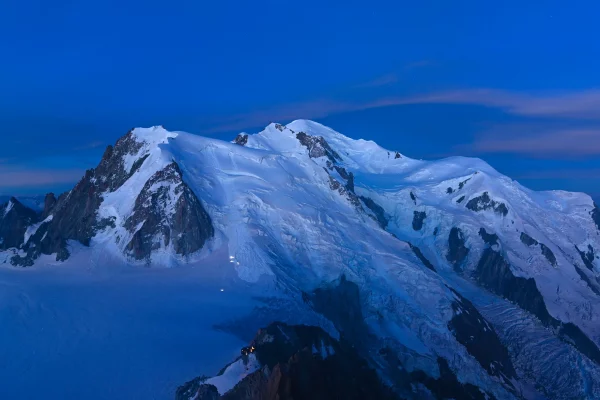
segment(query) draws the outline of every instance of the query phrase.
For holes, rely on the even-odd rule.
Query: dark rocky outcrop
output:
[[[400,153],[398,152],[396,152],[395,155],[395,157],[393,158],[398,159],[402,157]]]
[[[600,290],[594,282],[586,275],[584,271],[580,269],[577,265],[573,265],[576,271],[580,277],[596,295],[600,296]]]
[[[177,164],[173,162],[163,169],[155,173],[146,183],[136,200],[133,214],[125,221],[125,227],[134,235],[127,246],[129,254],[139,260],[149,258],[152,251],[162,247],[167,247],[172,243],[176,254],[188,255],[202,248],[206,241],[213,236],[214,232],[210,218],[195,195],[183,180],[181,172]]]
[[[71,191],[62,195],[56,200],[52,194],[46,197],[46,208],[42,215],[51,214],[53,219],[42,224],[24,247],[25,255],[16,255],[10,261],[15,265],[31,265],[42,254],[56,254],[56,260],[65,260],[70,256],[66,245],[69,240],[77,241],[86,246],[90,244],[91,238],[108,227],[115,227],[114,217],[100,219],[97,213],[105,195],[118,189],[141,168],[148,156],[142,149],[145,143],[138,138],[131,131],[116,142],[115,146],[108,146],[98,166],[87,171],[84,176]],[[196,250],[204,244],[206,235],[212,235],[212,228],[208,219],[208,225],[204,224],[206,214],[198,201],[186,185],[177,188],[182,194],[178,203],[174,205],[175,213],[170,221],[174,226],[167,229],[163,226],[164,219],[149,211],[149,221],[144,222],[141,203],[136,204],[136,213],[131,219],[129,227],[136,221],[145,224],[135,233],[128,250],[137,257],[147,254],[147,249],[152,247],[149,236],[151,233],[162,234],[165,240],[171,241],[178,254],[188,254]],[[146,186],[147,191],[139,194],[148,201],[149,210],[161,200],[160,195],[153,197]],[[125,158],[138,155],[128,170],[125,162]],[[177,167],[172,171],[182,183],[181,174]],[[157,191],[162,193],[163,188]]]
[[[416,196],[411,190],[410,195],[410,197],[412,201],[413,201],[415,205],[417,204],[416,197]]]
[[[449,262],[453,264],[454,268],[458,270],[460,269],[460,265],[466,258],[470,250],[465,246],[465,239],[461,229],[454,226],[450,231],[448,241],[449,245],[449,249],[446,258]]]
[[[134,174],[141,165],[140,161],[135,163],[130,171],[126,170],[124,162],[125,155],[133,155],[138,153],[144,144],[135,140],[132,130],[116,142],[115,146],[108,146],[98,166],[94,169],[87,170],[84,176],[70,192],[60,196],[52,210],[53,219],[45,228],[45,235],[41,237],[39,242],[35,242],[27,248],[27,255],[23,257],[17,256],[13,257],[12,262],[17,265],[28,265],[41,254],[57,254],[57,260],[65,260],[69,255],[67,248],[67,240],[75,240],[87,246],[94,235],[99,231],[109,226],[114,226],[114,222],[110,219],[98,220],[97,212],[103,199],[103,193],[111,192],[117,189]]]
[[[504,203],[498,202],[490,198],[488,192],[484,192],[483,194],[472,199],[467,202],[466,207],[471,210],[477,212],[486,210],[491,209],[496,213],[505,216],[508,214],[508,209]]]
[[[465,196],[464,195],[460,197],[457,201],[458,204],[462,203],[465,199]]]
[[[579,327],[574,324],[569,322],[570,323],[560,323],[559,336],[562,340],[571,344],[580,352],[600,366],[600,350],[596,344],[584,334]]]
[[[459,182],[459,190],[461,190],[471,178],[469,178],[463,181]]]
[[[488,234],[486,230],[484,228],[480,228],[479,233],[479,234],[487,245],[491,246],[496,245],[498,245],[498,236],[495,234]]]
[[[538,241],[534,239],[530,236],[524,232],[521,232],[520,238],[521,242],[528,246],[529,247],[536,246],[538,245]]]
[[[302,325],[292,326],[281,323],[274,323],[260,330],[250,345],[254,349],[253,353],[262,367],[244,378],[232,389],[217,399],[226,400],[253,400],[258,399],[275,400],[381,399],[399,399],[392,391],[382,383],[374,370],[370,369],[366,362],[359,357],[353,347],[344,341],[336,341],[320,328]],[[195,396],[196,400],[213,400],[215,391],[211,385],[202,384],[195,380],[178,389],[176,400],[187,400]]]
[[[335,165],[334,167],[328,159],[327,163],[328,167],[330,164],[337,171],[341,178],[347,181],[347,183],[345,186],[348,191],[354,192],[354,174],[351,172],[347,172],[347,170],[343,167],[342,167]]]
[[[248,140],[248,135],[246,134],[240,134],[242,133],[238,134],[234,140],[234,143],[239,145],[244,146],[247,144]]]
[[[348,339],[351,343],[360,343],[368,337],[368,329],[364,321],[360,299],[360,292],[357,284],[348,280],[344,275],[338,281],[324,287],[316,289],[312,294],[305,294],[306,299],[315,311],[321,314],[331,321],[340,333],[342,338]]]
[[[594,207],[592,211],[590,213],[591,216],[593,221],[597,227],[600,232],[600,208],[594,202]]]
[[[209,378],[205,377],[200,377],[186,383],[178,388],[176,392],[175,399],[178,400],[188,400],[192,399],[197,400],[218,400],[221,398],[216,387],[213,385],[202,383]]]
[[[483,286],[492,292],[505,298],[515,303],[525,310],[527,310],[538,318],[547,326],[552,324],[553,319],[548,312],[542,296],[537,287],[533,278],[528,278],[518,277],[514,275],[509,265],[504,259],[500,253],[495,251],[488,247],[484,251],[475,271],[474,278]]]
[[[581,250],[576,246],[575,246],[584,264],[589,270],[593,271],[594,267],[593,262],[595,257],[595,253],[593,248],[592,246],[588,244],[587,249]]]
[[[431,262],[423,255],[421,251],[418,247],[413,245],[409,242],[408,244],[413,252],[426,267],[435,272],[437,272],[435,268]]]
[[[418,231],[422,229],[424,220],[426,217],[426,212],[414,211],[413,214],[413,219],[412,224],[413,230]]]
[[[383,208],[370,198],[362,196],[360,198],[366,207],[370,209],[373,213],[378,223],[382,229],[387,229],[388,221],[385,215],[385,212]]]
[[[46,218],[51,214],[53,209],[57,202],[57,200],[54,194],[55,193],[47,193],[44,199],[44,207],[42,211],[41,218],[42,220]]]
[[[428,388],[435,397],[440,400],[445,399],[478,400],[496,400],[493,395],[484,392],[476,386],[468,383],[464,384],[458,381],[456,376],[449,367],[448,363],[444,358],[438,357],[437,361],[440,373],[439,378],[434,378],[427,375],[422,371],[415,371],[411,373],[411,377],[415,382],[419,382]]]
[[[499,253],[489,248],[484,251],[474,275],[475,279],[484,287],[492,292],[505,298],[517,304],[518,306],[536,316],[545,326],[554,328],[561,340],[572,345],[581,353],[596,363],[600,365],[600,351],[594,342],[587,337],[578,326],[571,323],[564,323],[551,316],[546,307],[543,297],[539,291],[533,278],[518,277],[513,274],[509,265]]]
[[[447,194],[452,194],[454,191],[452,187],[448,187],[446,191]]]
[[[456,338],[490,375],[501,377],[505,383],[511,386],[510,379],[516,379],[516,373],[509,355],[507,348],[503,345],[495,331],[485,318],[478,311],[473,304],[454,290],[450,289],[454,294],[457,300],[452,303],[453,317],[447,326]]]
[[[521,232],[520,238],[521,242],[529,247],[540,246],[541,252],[551,265],[556,266],[557,264],[557,260],[554,254],[551,249],[544,244],[539,242],[524,232]]]
[[[24,244],[24,237],[28,227],[37,222],[38,216],[36,212],[25,206],[15,198],[13,196],[8,202],[0,206],[0,250],[5,250],[11,248],[18,248]]]
[[[557,260],[554,254],[551,250],[551,249],[542,243],[540,243],[540,246],[542,253],[546,258],[551,265],[556,266],[557,264]]]
[[[325,156],[334,164],[342,160],[338,153],[334,151],[323,137],[319,136],[315,137],[309,135],[304,132],[297,132],[296,137],[300,143],[307,148],[309,152],[309,156],[312,158],[317,158]]]

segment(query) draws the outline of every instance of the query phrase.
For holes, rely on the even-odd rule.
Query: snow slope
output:
[[[567,341],[559,339],[558,326],[552,327],[473,279],[483,254],[490,248],[505,258],[514,277],[532,278],[551,317],[559,323],[574,323],[597,346],[600,342],[597,287],[600,263],[592,255],[585,266],[580,251],[600,252],[599,231],[590,215],[594,207],[589,195],[561,192],[533,192],[501,174],[480,159],[456,157],[437,161],[414,160],[369,141],[353,140],[313,121],[299,120],[286,125],[272,124],[259,133],[248,136],[244,145],[154,127],[133,130],[133,138],[141,145],[135,153],[124,155],[123,166],[131,176],[116,190],[105,193],[96,217],[115,221],[98,232],[86,247],[70,241],[71,258],[60,266],[74,271],[90,267],[89,274],[103,276],[107,265],[183,266],[179,269],[134,273],[148,285],[141,289],[125,273],[111,274],[105,283],[74,280],[74,288],[93,287],[83,296],[91,307],[106,300],[88,332],[112,332],[114,327],[134,321],[126,339],[98,339],[106,348],[132,342],[144,328],[157,329],[165,312],[171,312],[181,304],[186,316],[169,322],[179,332],[153,331],[151,341],[186,336],[182,331],[190,329],[200,342],[209,337],[210,355],[192,348],[192,338],[178,341],[171,352],[186,355],[180,366],[195,357],[212,366],[192,373],[215,374],[214,360],[228,356],[232,340],[219,345],[212,326],[228,322],[228,331],[242,339],[251,337],[255,329],[274,320],[321,325],[338,337],[336,321],[302,301],[302,296],[344,276],[360,288],[360,308],[369,331],[378,339],[366,344],[374,364],[383,363],[376,350],[385,342],[408,372],[420,370],[435,378],[439,374],[437,357],[445,358],[461,383],[471,383],[498,398],[567,398],[577,396],[590,399],[600,397],[600,366]],[[136,206],[136,198],[153,175],[176,162],[185,181],[210,215],[215,235],[198,253],[180,255],[168,244],[153,250],[149,261],[135,261],[128,254],[127,245],[135,233],[125,227]],[[500,375],[491,374],[449,326],[457,312],[452,310],[459,298],[453,290],[470,300],[495,329],[503,345],[509,348],[517,376],[508,382]],[[30,315],[30,305],[14,305],[15,295],[3,301],[16,311],[6,311],[16,326],[7,338],[29,346],[35,339],[22,333],[31,321],[61,320],[48,323],[55,332],[64,324],[71,333],[53,333],[35,350],[45,352],[55,344],[78,336],[89,309],[75,305],[74,294],[57,289],[56,303]],[[48,276],[52,257],[42,256],[30,272],[6,271],[5,285],[27,281],[16,293],[32,293],[26,304],[45,304],[49,289],[39,289],[39,283]],[[136,360],[145,345],[137,343],[133,349],[114,349],[114,357],[125,354],[130,365],[144,366],[155,384],[166,370],[148,364],[179,364],[171,353],[164,359]],[[138,326],[139,317],[119,311],[118,298],[134,290],[126,305],[146,311],[148,326]],[[241,308],[242,300],[231,299],[213,280],[222,273],[239,292],[239,299],[255,299]],[[33,366],[29,357],[19,372],[34,368],[33,377],[41,377],[57,355],[43,355],[47,362]],[[454,259],[453,229],[467,254]],[[192,328],[186,320],[192,310],[207,320]],[[21,390],[31,378],[13,375],[13,390]],[[231,310],[215,316],[205,305],[214,304]],[[81,339],[81,346],[93,347],[97,339],[91,334]],[[103,365],[111,362],[100,352],[89,356]],[[522,232],[535,239],[536,245],[525,245]],[[172,286],[157,282],[174,274]],[[136,373],[123,373],[136,387]],[[496,243],[486,242],[484,234],[496,235]],[[192,265],[208,276],[190,273]],[[168,205],[175,202],[177,194],[173,188]],[[43,381],[59,393],[58,383]],[[302,132],[310,138],[304,144],[298,135]],[[108,286],[109,296],[99,299]],[[52,278],[60,288],[62,278]],[[80,378],[88,383],[89,374]],[[169,205],[164,213],[173,213]]]

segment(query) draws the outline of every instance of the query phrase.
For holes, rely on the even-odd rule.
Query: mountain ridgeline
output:
[[[106,150],[97,168],[88,170],[72,190],[57,197],[49,193],[36,211],[14,198],[0,205],[0,263],[17,267],[35,267],[57,262],[68,263],[78,254],[110,254],[114,261],[129,265],[168,266],[193,265],[232,270],[247,285],[265,285],[264,306],[258,307],[243,321],[226,321],[218,328],[246,340],[261,328],[239,357],[213,377],[199,377],[179,388],[176,399],[327,399],[336,394],[344,398],[511,399],[600,399],[600,209],[589,196],[580,193],[531,191],[478,159],[457,157],[434,161],[415,160],[366,140],[353,140],[315,122],[300,120],[287,125],[271,124],[258,134],[240,134],[230,143],[157,127],[133,129]]]

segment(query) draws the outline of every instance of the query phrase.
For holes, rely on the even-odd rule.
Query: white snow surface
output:
[[[249,354],[246,361],[241,357],[226,368],[221,375],[216,376],[205,381],[205,383],[213,385],[217,388],[219,394],[223,395],[230,390],[245,377],[261,368],[260,364],[256,358],[255,354]]]
[[[298,120],[285,126],[273,124],[248,138],[246,146],[157,127],[133,130],[136,140],[144,143],[138,154],[125,157],[126,171],[141,157],[148,156],[138,171],[118,189],[105,195],[97,218],[114,217],[116,226],[99,233],[88,248],[71,243],[73,258],[58,266],[47,256],[27,271],[1,271],[0,315],[8,327],[0,341],[0,357],[17,361],[0,371],[9,384],[0,386],[0,398],[35,398],[24,391],[29,382],[62,398],[172,398],[174,386],[203,373],[212,374],[239,352],[242,341],[211,329],[213,325],[250,313],[252,293],[283,298],[298,290],[309,291],[344,275],[363,289],[363,313],[373,333],[406,348],[402,364],[437,374],[436,355],[446,357],[462,382],[473,382],[501,399],[513,398],[490,377],[447,329],[454,294],[445,286],[462,287],[470,300],[484,308],[491,323],[504,323],[509,304],[459,278],[446,258],[450,228],[461,227],[470,251],[464,268],[467,274],[474,269],[486,245],[478,234],[480,227],[499,236],[503,251],[515,275],[534,278],[552,317],[577,324],[596,344],[600,343],[599,299],[573,269],[575,263],[593,279],[600,273],[597,259],[594,272],[584,267],[574,246],[590,245],[600,253],[600,237],[589,214],[594,204],[586,194],[557,191],[535,192],[502,175],[480,159],[456,157],[435,161],[414,160],[387,150],[370,141],[352,139],[312,121]],[[132,235],[123,225],[131,214],[138,194],[150,177],[173,161],[179,165],[184,179],[209,213],[216,235],[199,253],[182,258],[167,247],[152,253],[151,266],[180,266],[172,269],[133,267],[123,252]],[[324,138],[343,159],[338,164],[354,174],[356,194],[368,197],[384,208],[389,221],[387,231],[343,195],[331,189],[324,159],[313,159],[295,137],[299,131]],[[552,368],[571,371],[573,382],[544,382],[549,391],[576,385],[586,386],[588,379],[600,382],[600,369],[593,364],[580,368],[555,359]],[[502,216],[490,210],[475,212],[465,208],[467,201],[484,193],[507,206],[509,214]],[[518,238],[523,231],[550,248],[557,258],[557,268],[549,264],[538,247],[527,248]],[[217,381],[220,393],[241,376],[235,363]],[[406,242],[417,245],[438,270],[437,274],[423,266]],[[526,337],[538,329],[523,323],[505,334]],[[413,211],[427,212],[422,230],[412,229]],[[105,273],[106,267],[119,265],[119,273]],[[286,311],[292,321],[300,316]],[[537,346],[526,349],[535,355]]]

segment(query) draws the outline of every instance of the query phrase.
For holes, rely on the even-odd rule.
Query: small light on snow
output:
[[[224,292],[224,289],[220,289],[221,292]]]
[[[229,256],[230,260],[232,260],[236,257],[233,256]]]
[[[240,262],[237,262],[237,265],[240,265]]]

